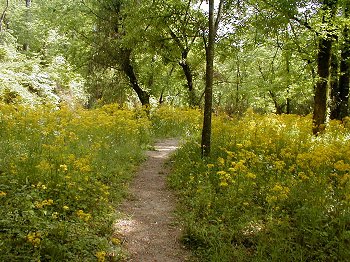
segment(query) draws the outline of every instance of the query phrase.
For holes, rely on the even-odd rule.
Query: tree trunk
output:
[[[328,89],[328,83],[330,71],[329,69],[330,65],[331,50],[332,42],[333,41],[329,38],[325,39],[320,39],[318,57],[318,66],[317,70],[319,78],[316,84],[314,98],[313,124],[313,134],[316,135],[324,130],[327,116],[327,111]]]
[[[340,96],[339,81],[338,74],[339,76],[339,60],[337,56],[337,52],[333,52],[336,50],[334,50],[331,55],[330,70],[330,75],[331,101],[331,106],[330,119],[339,119],[340,113],[340,104],[341,100]]]
[[[131,49],[123,49],[121,50],[122,62],[122,69],[128,78],[131,85],[133,89],[136,93],[143,107],[144,106],[148,110],[150,106],[150,95],[147,91],[141,90],[143,89],[139,86],[135,72],[131,62]]]
[[[317,62],[318,62],[317,72],[318,74],[318,80],[315,87],[314,101],[313,122],[313,134],[316,135],[323,131],[324,131],[327,117],[328,86],[329,85],[330,69],[330,65],[331,51],[333,39],[332,38],[332,33],[330,29],[331,25],[336,9],[337,4],[337,0],[325,0],[323,4],[323,9],[325,13],[323,19],[323,23],[327,30],[327,34],[324,36],[320,36],[319,42]]]
[[[276,109],[275,113],[279,115],[283,114],[283,109],[284,105],[279,105],[277,98],[275,94],[275,93],[270,90],[269,89],[269,93],[274,103],[275,109]]]
[[[26,12],[26,18],[27,22],[30,22],[30,13],[29,9],[31,6],[31,0],[26,0],[25,3],[27,9]],[[28,42],[24,42],[23,45],[23,51],[28,51],[29,49],[29,44]],[[27,32],[26,30],[27,37],[29,37],[29,33],[27,28]]]
[[[286,103],[286,114],[290,114],[291,112],[291,106],[290,89],[290,85],[291,81],[290,76],[290,52],[287,52],[285,56],[286,64],[287,82],[287,86],[286,90],[287,94]]]
[[[204,114],[202,134],[201,147],[201,151],[202,157],[207,157],[210,155],[211,147],[211,129],[212,107],[212,91],[213,85],[214,49],[215,28],[214,19],[214,0],[209,0],[209,31],[208,42],[206,48],[206,76],[205,97]]]
[[[340,99],[339,120],[343,119],[344,117],[348,116],[349,89],[350,81],[350,29],[349,25],[346,25],[343,32],[344,43],[342,47],[340,67],[339,90],[340,95]],[[345,17],[350,19],[350,4],[348,1],[345,8]]]
[[[7,0],[6,3],[5,8],[2,13],[0,19],[0,32],[2,32],[3,25],[6,15],[7,9],[8,11],[9,4],[9,0]]]
[[[191,68],[187,61],[188,54],[188,50],[183,50],[182,53],[182,59],[179,63],[179,64],[182,68],[186,78],[188,91],[189,99],[189,103],[190,107],[193,107],[197,105],[196,97],[194,92],[193,83],[193,77]]]

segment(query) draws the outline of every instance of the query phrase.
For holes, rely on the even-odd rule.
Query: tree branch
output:
[[[2,32],[2,27],[4,19],[6,15],[7,10],[9,6],[9,0],[7,0],[6,3],[5,9],[4,10],[0,18],[0,32]]]
[[[220,0],[219,6],[218,9],[217,16],[215,21],[214,30],[214,34],[216,37],[218,28],[221,18],[222,12],[224,1],[225,0]]]

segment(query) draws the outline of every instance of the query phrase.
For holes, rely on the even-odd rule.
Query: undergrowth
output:
[[[149,142],[151,129],[149,120],[141,112],[118,109],[117,105],[105,106],[99,109],[91,110],[60,108],[44,107],[28,108],[23,106],[0,104],[0,261],[116,261],[124,257],[119,240],[112,237],[112,226],[116,207],[125,192],[126,182],[131,176],[134,166],[143,159],[143,150]]]
[[[179,193],[182,203],[181,215],[185,225],[185,234],[183,239],[200,257],[200,261],[350,261],[350,255],[350,168],[350,132],[349,125],[331,121],[325,134],[315,137],[311,135],[311,118],[292,115],[259,115],[249,112],[242,118],[214,117],[212,155],[207,159],[200,159],[200,143],[196,138],[189,140],[174,156],[174,171],[170,178],[170,183]]]

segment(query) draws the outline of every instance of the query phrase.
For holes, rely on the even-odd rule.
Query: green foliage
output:
[[[316,139],[310,135],[311,125],[310,117],[268,115],[264,116],[249,112],[241,119],[229,119],[224,116],[214,118],[212,156],[204,160],[200,158],[200,147],[196,140],[190,141],[176,153],[174,174],[170,178],[170,184],[178,190],[182,200],[181,214],[186,228],[183,240],[200,255],[202,261],[346,261],[350,259],[350,253],[347,247],[349,243],[350,203],[349,199],[350,187],[349,173],[350,169],[350,161],[349,126],[345,127],[336,122],[331,122],[327,134]]]
[[[161,106],[153,111],[151,115],[152,127],[153,132],[156,137],[181,137],[185,138],[194,134],[198,134],[201,128],[201,119],[202,119],[200,111],[195,109],[182,108],[178,108],[166,106]]]
[[[57,111],[51,107],[36,108],[35,110],[23,107],[1,104],[0,119],[0,218],[0,231],[1,261],[93,261],[115,261],[124,257],[120,245],[112,244],[119,242],[112,238],[112,224],[115,218],[115,208],[124,194],[127,180],[131,177],[134,165],[143,159],[142,149],[149,143],[150,122],[138,112],[118,109],[117,105],[106,106],[94,111],[79,110],[71,111],[65,107]]]
[[[12,103],[16,102],[34,105],[47,103],[54,104],[64,101],[72,105],[85,103],[87,99],[87,95],[84,89],[84,81],[80,75],[73,72],[71,67],[63,56],[58,55],[53,57],[47,58],[43,61],[42,57],[39,55],[29,57],[21,53],[16,50],[16,42],[13,36],[7,32],[2,32],[0,35],[0,91],[0,99],[7,103]]]

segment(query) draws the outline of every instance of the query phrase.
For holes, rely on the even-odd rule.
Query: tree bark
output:
[[[169,26],[168,30],[173,40],[177,43],[178,47],[182,50],[181,56],[181,60],[179,64],[182,68],[187,82],[188,98],[189,106],[192,107],[198,105],[193,85],[193,76],[192,71],[187,59],[188,58],[188,54],[190,50],[188,46],[186,46],[181,42],[179,38]]]
[[[313,121],[313,126],[312,130],[314,135],[316,135],[324,131],[327,118],[328,87],[329,83],[330,71],[330,64],[332,44],[333,40],[332,33],[330,29],[326,29],[327,31],[325,36],[320,36],[318,50],[318,55],[317,60],[318,64],[317,69],[318,76],[318,80],[315,87],[314,102]],[[337,4],[337,0],[325,0],[323,4],[323,9],[325,13],[323,19],[323,23],[326,28],[329,28],[332,22],[336,9]]]
[[[286,114],[290,114],[291,112],[291,106],[290,89],[290,82],[291,84],[290,75],[290,54],[288,51],[285,56],[286,64],[287,81],[287,85],[286,92],[287,90],[286,107]]]
[[[0,19],[0,31],[1,33],[3,29],[2,29],[5,17],[6,17],[6,13],[8,9],[9,5],[9,0],[7,0],[6,3],[5,8],[2,13]]]
[[[283,109],[284,105],[279,105],[277,98],[274,92],[270,90],[269,89],[269,93],[274,103],[275,109],[276,109],[275,113],[279,115],[283,114]]]
[[[30,17],[29,9],[31,6],[31,0],[25,0],[25,4],[27,9],[26,12],[27,22],[29,22],[31,18]],[[28,42],[24,42],[23,45],[23,51],[28,51],[29,49],[29,44]],[[29,34],[28,32],[27,30],[27,34]]]
[[[332,52],[331,57],[330,68],[330,75],[331,101],[331,106],[330,119],[339,119],[340,113],[340,104],[341,100],[340,96],[339,81],[338,74],[339,76],[339,60],[336,52]]]
[[[330,70],[329,71],[330,64],[331,50],[332,42],[329,38],[327,39],[320,39],[318,57],[318,65],[317,70],[319,79],[316,84],[314,98],[313,124],[313,134],[316,135],[324,130],[327,116],[327,111],[328,89],[328,85]]]
[[[179,63],[179,64],[182,68],[186,78],[188,91],[189,99],[189,103],[190,107],[193,107],[197,105],[196,98],[196,96],[194,92],[193,83],[193,77],[191,68],[187,61],[188,54],[188,50],[183,50],[182,53],[182,59]]]
[[[150,106],[150,94],[146,91],[142,90],[142,89],[139,84],[133,67],[131,61],[131,49],[123,49],[121,50],[122,62],[122,69],[125,74],[128,78],[131,85],[133,89],[136,93],[143,107],[144,106],[148,110]]]
[[[339,85],[339,94],[340,98],[339,113],[339,120],[341,120],[348,115],[349,111],[348,110],[349,95],[350,75],[350,29],[349,25],[346,25],[343,31],[344,44],[343,44],[341,52],[340,72]],[[345,18],[350,18],[350,3],[348,2],[345,7]]]
[[[209,0],[209,31],[208,42],[206,48],[206,77],[205,96],[204,115],[202,133],[201,147],[201,151],[202,157],[206,157],[210,156],[211,146],[211,130],[212,108],[212,91],[213,85],[214,49],[215,28],[214,19],[214,0]]]

